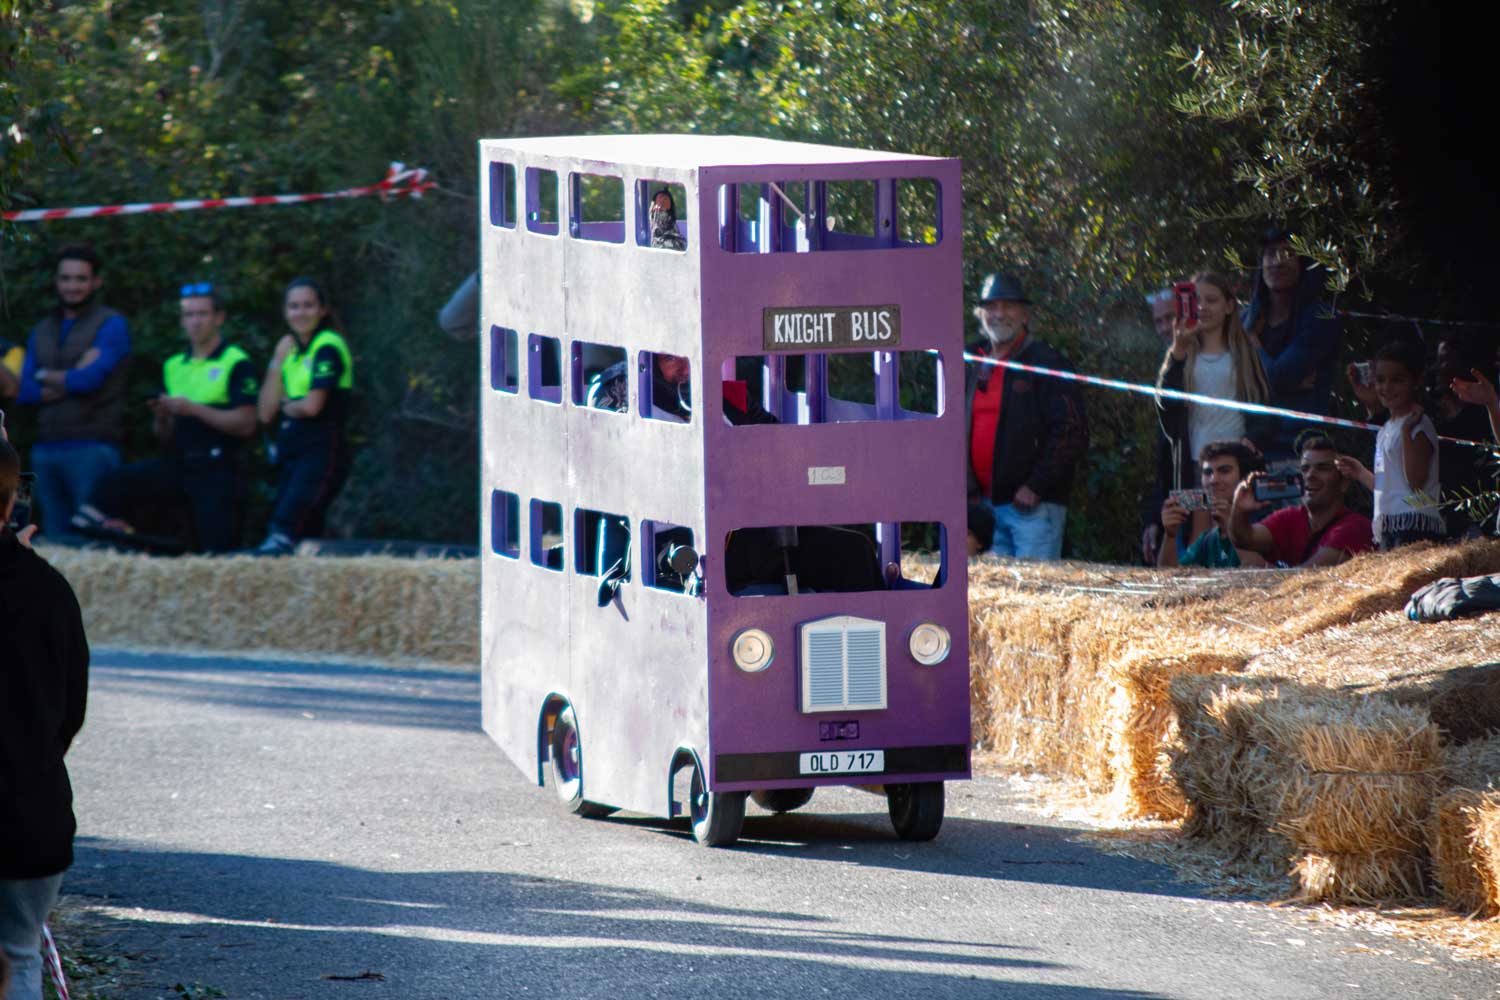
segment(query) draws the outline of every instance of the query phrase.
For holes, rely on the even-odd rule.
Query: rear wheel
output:
[[[709,792],[700,766],[695,762],[693,766],[690,787],[690,814],[693,836],[698,843],[707,846],[728,846],[737,840],[742,830],[745,812],[746,792],[717,793]]]
[[[554,723],[550,741],[550,760],[553,785],[559,799],[567,809],[585,817],[603,817],[614,813],[614,808],[587,801],[583,797],[583,756],[576,716],[571,706],[566,706],[558,715]]]
[[[797,809],[807,804],[812,799],[814,788],[791,788],[782,789],[759,790],[751,793],[751,799],[762,808],[775,813],[786,813]]]
[[[944,785],[941,781],[886,785],[886,792],[890,817],[896,832],[901,839],[911,841],[931,840],[937,835],[943,822],[945,801]]]

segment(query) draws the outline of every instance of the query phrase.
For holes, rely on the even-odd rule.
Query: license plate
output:
[[[803,775],[826,775],[879,772],[885,769],[883,749],[800,753],[799,758],[799,773]]]

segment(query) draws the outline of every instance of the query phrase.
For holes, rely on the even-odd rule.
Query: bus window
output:
[[[572,379],[572,398],[575,405],[622,413],[628,411],[628,384],[627,353],[622,347],[573,341],[571,349]]]
[[[515,202],[516,190],[516,179],[515,168],[511,163],[491,162],[489,174],[489,211],[490,221],[493,226],[508,228],[514,228],[516,223]]]
[[[683,184],[642,179],[637,186],[637,242],[639,246],[678,251],[686,250],[689,236],[688,227],[689,210],[686,189]]]
[[[771,253],[911,248],[936,245],[940,240],[941,199],[938,184],[927,177],[877,180],[749,181],[721,185],[718,194],[720,245],[723,250],[736,253]]]
[[[546,235],[559,235],[559,200],[558,175],[556,171],[529,167],[526,171],[526,212],[527,228],[530,232]]]
[[[877,523],[746,528],[729,532],[725,548],[725,572],[729,592],[735,596],[762,596],[801,593],[846,593],[896,589],[927,589],[941,587],[946,580],[947,534],[940,522]]]
[[[642,548],[641,552],[642,580],[645,586],[655,589],[694,595],[698,592],[697,554],[693,547],[692,529],[666,522],[646,520],[642,522]]]
[[[516,494],[495,489],[492,493],[491,516],[491,534],[492,552],[510,559],[518,559],[520,554],[519,498]]]
[[[548,337],[533,333],[528,336],[528,392],[531,398],[552,403],[561,403],[561,379],[560,342],[558,338]]]
[[[724,381],[726,423],[737,424],[756,422],[775,422],[798,425],[937,418],[943,414],[943,366],[940,352],[920,351],[849,351],[778,354],[736,357],[733,364],[733,379]],[[772,421],[735,420],[733,414],[740,392],[773,417]]]
[[[570,179],[570,235],[577,239],[622,244],[625,237],[624,183],[620,176],[572,173]]]
[[[517,331],[492,325],[490,332],[490,383],[493,390],[510,393],[517,393],[519,380]]]
[[[690,423],[692,412],[691,379],[691,363],[688,358],[660,352],[640,351],[638,357],[639,398],[642,417],[678,423]]]
[[[896,187],[897,242],[900,247],[913,247],[934,246],[940,243],[942,238],[941,224],[942,214],[941,190],[936,180],[921,178],[899,180]]]
[[[580,575],[600,578],[598,602],[601,607],[608,604],[619,587],[631,580],[630,551],[630,521],[623,516],[600,511],[577,508],[574,515],[574,571]]]
[[[561,504],[532,498],[529,508],[531,563],[536,566],[555,571],[563,571],[563,525]]]

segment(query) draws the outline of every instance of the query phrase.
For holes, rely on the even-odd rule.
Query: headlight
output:
[[[948,657],[951,647],[951,639],[948,631],[940,625],[930,622],[923,622],[912,629],[909,635],[909,649],[913,658],[922,665],[935,665],[942,662]]]
[[[774,657],[774,644],[770,635],[763,630],[755,628],[741,630],[735,635],[731,644],[732,657],[738,667],[747,672],[758,672],[768,668]]]

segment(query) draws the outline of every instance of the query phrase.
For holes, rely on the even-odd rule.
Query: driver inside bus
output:
[[[663,353],[653,353],[651,417],[670,421],[689,422],[692,414],[691,389],[691,361],[685,357]],[[586,399],[588,406],[624,413],[628,405],[628,361],[619,361],[602,370],[590,380]],[[747,398],[742,383],[726,382],[723,401],[725,418],[733,425],[779,423],[757,400]]]

